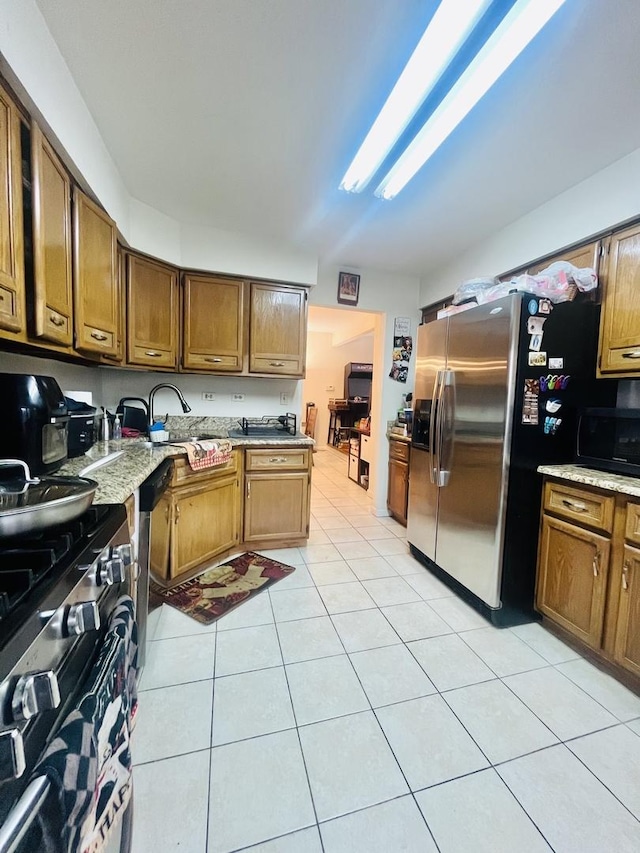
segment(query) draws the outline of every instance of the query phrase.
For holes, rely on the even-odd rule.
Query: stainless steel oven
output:
[[[109,620],[117,601],[124,592],[131,567],[131,549],[124,505],[93,505],[83,516],[58,528],[50,528],[27,539],[0,541],[0,852],[41,849],[28,840],[35,819],[45,807],[49,789],[47,778],[33,776],[40,757],[56,736],[63,722],[76,706],[80,692],[102,646]],[[128,832],[124,832],[123,850],[128,850]]]

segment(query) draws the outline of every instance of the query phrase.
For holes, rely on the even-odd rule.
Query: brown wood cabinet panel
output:
[[[600,331],[600,349],[599,370],[601,375],[637,375],[640,370],[640,226],[635,226],[611,235],[605,295],[603,304]]]
[[[392,439],[389,442],[389,457],[403,462],[409,462],[410,454],[410,447],[409,443]]]
[[[228,461],[212,468],[195,471],[191,468],[186,457],[175,458],[173,461],[173,466],[170,484],[171,487],[190,485],[204,481],[211,481],[216,478],[225,477],[232,473],[237,472],[239,467],[239,459],[241,451],[235,450]]]
[[[306,448],[297,448],[285,449],[278,447],[266,449],[246,449],[245,454],[245,467],[247,471],[276,470],[293,470],[308,467],[310,450]]]
[[[73,342],[73,303],[72,280],[71,217],[71,184],[69,176],[51,146],[45,138],[37,124],[33,122],[31,128],[31,155],[33,227],[34,301],[34,336],[70,348]]]
[[[545,515],[543,517],[537,581],[537,608],[594,649],[600,647],[603,630],[605,601],[609,565],[610,539],[590,531]]]
[[[75,346],[78,350],[117,358],[119,349],[120,321],[121,311],[116,248],[116,225],[101,208],[75,187],[74,193],[73,222],[74,241],[73,252],[74,283]]]
[[[250,334],[249,371],[253,373],[298,376],[304,376],[305,370],[307,314],[307,290],[301,287],[288,287],[272,284],[252,282],[250,293]]]
[[[257,474],[247,474],[245,480],[244,525],[243,541],[248,542],[255,540],[273,540],[287,538],[300,538],[308,535],[309,512],[309,475],[307,471],[297,473]]]
[[[173,529],[172,533],[170,577],[175,578],[203,564],[220,553],[229,549],[239,541],[239,493],[237,477],[233,476],[170,493],[173,504]]]
[[[131,364],[173,370],[177,368],[178,350],[179,312],[178,276],[175,268],[129,254],[127,258],[127,278],[126,293],[127,315],[127,362]]]
[[[529,267],[527,271],[530,275],[535,275],[553,263],[559,261],[566,261],[579,268],[584,268],[588,267],[593,269],[598,273],[601,245],[601,241],[599,240],[580,247],[561,252]]]
[[[625,545],[624,552],[620,596],[617,618],[617,627],[614,658],[621,665],[640,677],[640,550]]]
[[[167,580],[169,576],[170,567],[171,535],[174,525],[172,511],[174,505],[170,497],[168,490],[160,499],[153,511],[151,517],[150,566],[151,573],[157,578]]]
[[[613,524],[615,501],[614,495],[568,485],[564,483],[551,482],[547,481],[544,488],[544,509],[576,523],[596,528],[604,531],[611,532]]]
[[[626,514],[625,537],[627,541],[640,546],[640,504],[629,501],[626,506]]]
[[[241,372],[243,367],[244,317],[244,301],[245,285],[244,281],[210,276],[184,275],[184,331],[182,365],[184,369],[212,372]]]
[[[20,120],[16,106],[6,91],[0,86],[0,329],[15,333],[26,332],[25,286],[23,236],[23,216],[21,162]]]
[[[406,526],[407,522],[407,514],[409,483],[409,467],[407,463],[390,457],[388,469],[389,473],[388,480],[387,506],[391,515],[402,524]]]

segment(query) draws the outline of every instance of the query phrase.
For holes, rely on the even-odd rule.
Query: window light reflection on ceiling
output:
[[[426,30],[344,176],[339,188],[351,192],[360,192],[365,188],[381,165],[389,152],[470,34],[491,4],[492,0],[442,0]]]
[[[562,5],[566,0],[518,0],[514,5],[425,124],[376,189],[375,195],[385,199],[390,199],[396,196],[462,120]]]

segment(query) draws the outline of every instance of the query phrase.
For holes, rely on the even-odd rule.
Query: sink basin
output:
[[[225,435],[210,433],[193,434],[187,433],[177,433],[169,432],[169,443],[180,442],[215,440],[226,438],[228,437]]]

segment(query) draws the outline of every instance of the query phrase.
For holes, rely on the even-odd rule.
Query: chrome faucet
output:
[[[164,388],[172,390],[176,393],[180,402],[182,409],[185,414],[191,411],[191,408],[186,401],[182,393],[178,387],[172,384],[166,383],[160,383],[152,388],[149,394],[149,428],[154,424],[154,415],[153,410],[154,398],[157,391]],[[167,415],[164,422],[166,422],[168,415]]]

